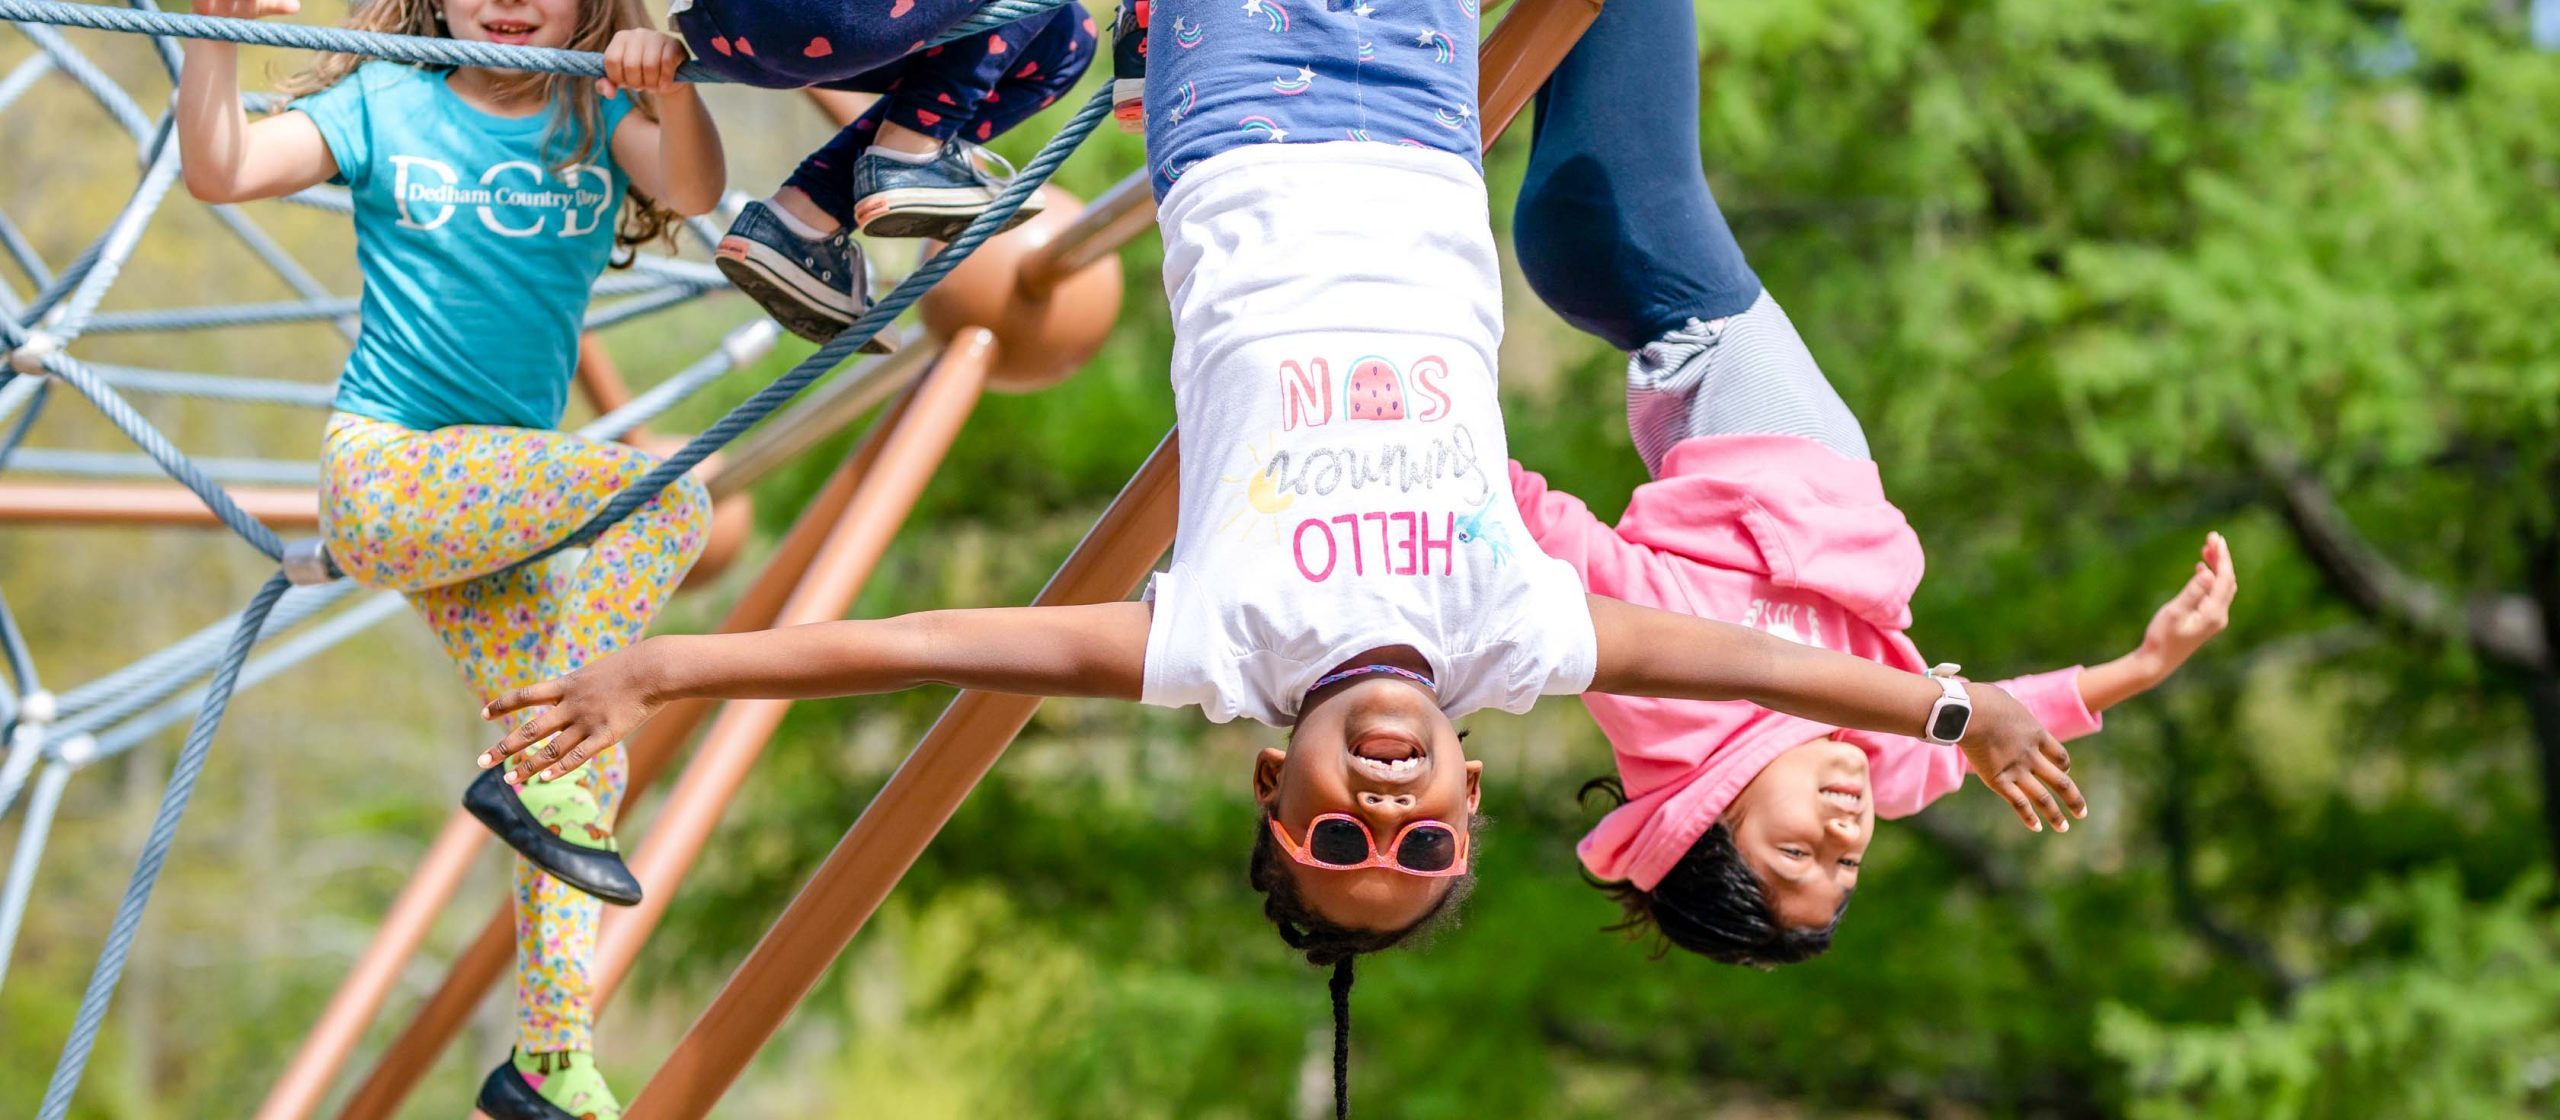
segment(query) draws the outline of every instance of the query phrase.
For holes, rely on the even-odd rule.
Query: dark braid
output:
[[[1349,1052],[1350,1006],[1349,995],[1353,982],[1353,958],[1346,957],[1335,963],[1330,984],[1335,1029],[1333,1059],[1335,1110],[1337,1120],[1348,1120],[1348,1090],[1347,1071]]]
[[[1285,943],[1304,954],[1309,963],[1333,968],[1330,984],[1335,1027],[1334,1076],[1337,1120],[1348,1117],[1349,994],[1353,981],[1353,959],[1359,954],[1377,952],[1454,923],[1459,903],[1473,888],[1474,873],[1454,878],[1447,893],[1423,917],[1403,929],[1388,931],[1362,930],[1341,926],[1317,914],[1303,902],[1268,826],[1258,827],[1249,869],[1249,883],[1265,896],[1264,911]],[[1474,837],[1484,818],[1478,815],[1469,819],[1469,834]]]

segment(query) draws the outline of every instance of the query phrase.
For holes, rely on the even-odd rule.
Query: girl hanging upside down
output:
[[[1924,562],[1918,538],[1884,494],[1859,423],[1827,381],[1791,322],[1746,263],[1704,179],[1698,149],[1695,20],[1687,0],[1611,0],[1541,93],[1532,156],[1514,227],[1530,284],[1567,319],[1633,353],[1627,371],[1628,427],[1654,481],[1638,489],[1616,527],[1513,463],[1509,483],[1537,547],[1573,566],[1593,593],[1743,625],[1915,673],[1927,665],[1904,632]],[[1899,729],[1847,729],[1753,703],[1614,694],[1584,697],[1614,747],[1619,775],[1590,784],[1621,802],[1579,845],[1584,867],[1626,906],[1632,926],[1656,928],[1670,943],[1724,962],[1766,966],[1803,960],[1824,950],[1857,882],[1876,818],[1910,815],[1963,782],[1966,754]],[[2047,729],[2064,740],[2097,731],[2103,710],[2157,685],[2224,626],[2236,587],[2227,543],[2212,534],[2188,583],[2156,614],[2135,651],[2108,662],[2001,682]],[[2041,823],[2004,789],[2031,829]],[[1637,97],[1655,109],[1623,111]],[[1998,790],[2003,777],[1975,767]]]
[[[1214,722],[1246,716],[1289,731],[1288,745],[1255,758],[1252,880],[1285,941],[1333,972],[1340,1068],[1353,956],[1398,944],[1445,910],[1468,878],[1480,764],[1467,759],[1451,719],[1482,708],[1524,712],[1542,695],[1590,692],[1752,702],[1824,724],[1914,735],[1934,725],[2022,808],[2060,821],[2080,804],[2051,739],[2016,699],[1735,626],[1586,593],[1571,566],[1538,553],[1512,496],[1493,365],[1502,327],[1499,279],[1478,155],[1475,10],[1467,0],[1388,5],[1155,0],[1143,97],[1175,338],[1171,368],[1183,454],[1177,541],[1142,602],[936,612],[739,635],[660,638],[491,703],[491,716],[540,707],[482,757],[518,779],[567,772],[676,697],[823,697],[939,683],[1018,694],[1106,697],[1199,708]]]
[[[605,52],[605,81],[329,57],[284,84],[289,109],[251,124],[243,112],[232,45],[189,40],[176,117],[187,186],[198,198],[221,203],[280,196],[330,181],[350,189],[363,286],[360,333],[343,373],[322,450],[321,521],[332,559],[361,585],[404,591],[482,697],[566,672],[631,642],[653,617],[702,549],[710,506],[701,484],[687,477],[599,536],[580,559],[513,566],[569,534],[655,463],[640,451],[558,432],[590,287],[615,255],[655,239],[679,216],[710,211],[724,189],[723,153],[712,121],[688,86],[672,82],[682,45],[652,28],[631,0],[371,0],[349,24],[367,31]],[[511,787],[484,773],[464,803],[522,854],[515,876],[518,1012],[515,1054],[485,1078],[477,1107],[494,1120],[613,1120],[621,1109],[594,1065],[589,977],[602,900],[638,902],[640,886],[615,851],[612,833],[627,774],[618,742],[589,742],[596,762],[571,779]],[[294,0],[196,0],[198,14],[245,17],[293,12]]]
[[[815,87],[880,94],[880,99],[805,160],[774,196],[747,205],[718,246],[717,262],[727,276],[787,329],[821,343],[843,330],[870,306],[864,257],[851,236],[953,238],[992,203],[1010,179],[989,170],[983,144],[1030,118],[1075,84],[1095,55],[1095,23],[1073,2],[943,46],[924,45],[978,12],[987,0],[883,0],[856,4],[807,0],[673,0],[671,19],[702,63],[731,80],[772,88]],[[1036,195],[1011,217],[1008,228],[1041,212]]]

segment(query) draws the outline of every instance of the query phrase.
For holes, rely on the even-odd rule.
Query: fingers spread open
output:
[[[562,682],[556,679],[506,692],[484,706],[483,719],[493,719],[500,715],[539,705],[555,703],[563,697]]]
[[[2016,781],[2003,778],[1989,783],[1994,792],[2008,802],[2024,824],[2033,831],[2042,831],[2043,827],[2030,800]]]
[[[2070,811],[2072,817],[2086,819],[2087,805],[2085,798],[2069,775],[2053,764],[2049,757],[2039,754],[2032,759],[2031,765],[2035,778],[2058,794],[2061,801]],[[2056,820],[2057,826],[2066,832],[2069,826],[2067,820]]]

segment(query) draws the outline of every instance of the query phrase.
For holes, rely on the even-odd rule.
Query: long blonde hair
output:
[[[552,121],[543,143],[554,171],[596,158],[608,141],[600,132],[602,111],[593,79],[567,75],[500,71],[494,83],[495,93],[511,102],[538,100],[552,107]],[[440,14],[441,0],[361,0],[344,24],[348,29],[423,37],[450,38]],[[671,244],[680,216],[658,204],[635,185],[629,188],[616,228],[614,267],[628,267],[637,247],[662,239]],[[564,49],[598,53],[621,30],[654,26],[641,0],[581,0],[577,27]],[[354,54],[324,53],[309,68],[280,80],[276,90],[287,98],[303,97],[330,88],[353,72],[366,59]],[[652,95],[628,91],[637,112],[653,122],[660,119]],[[574,138],[575,146],[558,143],[564,138]]]

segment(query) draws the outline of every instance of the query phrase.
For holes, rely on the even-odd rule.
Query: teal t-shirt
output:
[[[353,198],[362,291],[360,333],[339,384],[338,409],[421,430],[466,423],[555,428],[562,415],[590,287],[608,263],[626,179],[603,144],[587,162],[554,167],[585,147],[575,135],[553,135],[551,111],[516,118],[494,116],[469,106],[448,87],[445,72],[375,60],[329,88],[291,103],[317,125]],[[601,105],[601,125],[608,139],[632,106],[617,96]]]

